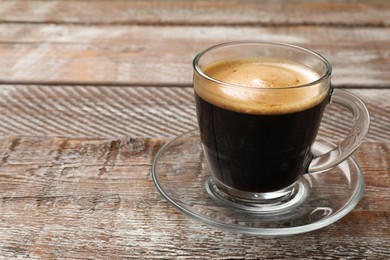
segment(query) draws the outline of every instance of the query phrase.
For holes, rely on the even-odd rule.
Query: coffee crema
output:
[[[194,82],[195,90],[200,97],[209,102],[218,106],[226,109],[244,113],[257,114],[283,114],[301,111],[314,106],[321,102],[327,93],[324,89],[316,84],[310,84],[320,79],[320,75],[311,69],[299,64],[285,59],[258,57],[253,58],[235,59],[228,59],[214,62],[203,67],[201,69],[208,79],[195,77]]]

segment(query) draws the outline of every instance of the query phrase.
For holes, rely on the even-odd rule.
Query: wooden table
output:
[[[0,1],[0,259],[208,259],[305,258],[328,259],[339,258],[390,259],[390,16],[390,1],[380,1],[248,1],[240,0],[218,1],[42,1]],[[366,102],[372,117],[369,135],[354,154],[365,176],[365,194],[354,210],[337,222],[320,230],[287,237],[263,237],[231,233],[211,227],[188,218],[165,201],[156,189],[151,177],[152,160],[159,148],[171,138],[196,127],[192,87],[192,59],[197,52],[214,44],[234,40],[280,41],[307,47],[322,53],[334,66],[333,83],[335,88],[346,89],[358,95]],[[334,141],[341,140],[348,129],[348,113],[337,107],[327,109],[321,131],[322,135]]]

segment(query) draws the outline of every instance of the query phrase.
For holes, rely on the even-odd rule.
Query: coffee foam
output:
[[[296,87],[317,81],[320,77],[316,72],[306,67],[288,60],[269,58],[258,57],[254,58],[221,60],[207,65],[201,69],[206,75],[215,80],[210,80],[196,75],[194,79],[194,87],[197,94],[207,101],[215,105],[226,109],[244,113],[259,114],[283,114],[301,111],[314,106],[319,103],[325,98],[327,91],[324,91],[324,83],[303,87]]]

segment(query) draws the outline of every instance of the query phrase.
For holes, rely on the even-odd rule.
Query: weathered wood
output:
[[[267,1],[236,0],[218,1],[182,1],[178,0],[148,1],[101,0],[97,1],[10,1],[0,0],[0,107],[0,259],[269,259],[388,259],[390,255],[390,157],[390,65],[389,0],[347,1],[319,0],[289,1],[285,0]],[[159,148],[171,137],[197,127],[191,86],[192,76],[191,61],[197,52],[211,45],[232,40],[280,41],[308,47],[321,53],[334,64],[333,85],[353,91],[366,102],[372,117],[370,133],[354,154],[365,176],[365,194],[355,209],[342,219],[320,230],[290,237],[260,237],[236,234],[219,230],[190,219],[167,203],[155,188],[150,175],[152,161]],[[319,134],[336,142],[344,137],[350,123],[348,112],[336,106],[328,106]]]
[[[343,1],[310,0],[300,1],[277,0],[269,1],[238,0],[218,1],[186,1],[176,0],[160,1],[156,0],[150,1],[86,1],[2,1],[0,12],[0,22],[49,23],[96,24],[124,24],[189,25],[270,25],[274,26],[281,25],[325,25],[348,26],[390,26],[390,16],[388,12],[390,5],[389,1],[360,1],[347,2]]]
[[[237,40],[279,41],[311,48],[327,57],[333,65],[333,83],[337,86],[370,87],[388,87],[390,80],[390,65],[389,61],[390,47],[390,34],[388,28],[367,28],[363,27],[351,28],[304,26],[259,27],[232,26],[224,27],[180,26],[103,26],[36,24],[0,24],[0,82],[7,83],[70,84],[83,84],[162,85],[177,85],[190,84],[192,77],[192,59],[202,49],[218,43]]]
[[[112,139],[97,139],[30,137],[8,137],[1,139],[0,150],[2,161],[0,169],[0,210],[1,214],[0,229],[0,256],[10,258],[18,256],[36,259],[68,258],[72,259],[121,258],[137,258],[141,256],[148,259],[169,258],[200,259],[218,257],[236,258],[273,257],[344,257],[381,258],[389,254],[390,231],[389,222],[390,214],[389,179],[384,169],[390,169],[389,159],[380,152],[384,149],[390,150],[390,144],[364,143],[355,155],[366,175],[366,194],[355,210],[339,221],[323,229],[292,237],[266,238],[235,234],[218,230],[189,219],[168,204],[158,193],[150,177],[151,160],[165,140],[132,138]],[[365,160],[368,155],[376,160],[369,161]],[[333,247],[329,240],[338,244]]]
[[[191,130],[197,127],[192,87],[147,87],[67,86],[3,85],[0,89],[0,136],[45,136],[103,138],[124,137],[171,137]],[[390,89],[380,89],[373,91],[369,89],[354,89],[349,90],[361,97],[366,103],[372,115],[371,126],[367,141],[390,142]],[[334,141],[339,141],[345,136],[350,126],[350,112],[338,106],[330,105],[326,111],[321,129],[320,135]]]

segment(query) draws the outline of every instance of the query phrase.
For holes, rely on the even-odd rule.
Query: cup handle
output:
[[[370,121],[370,118],[368,110],[362,100],[353,94],[344,90],[334,89],[331,95],[330,103],[340,104],[345,107],[351,112],[353,117],[352,128],[344,140],[338,145],[328,152],[319,156],[314,157],[308,168],[308,173],[324,171],[337,165],[349,157],[356,149],[368,133]]]

